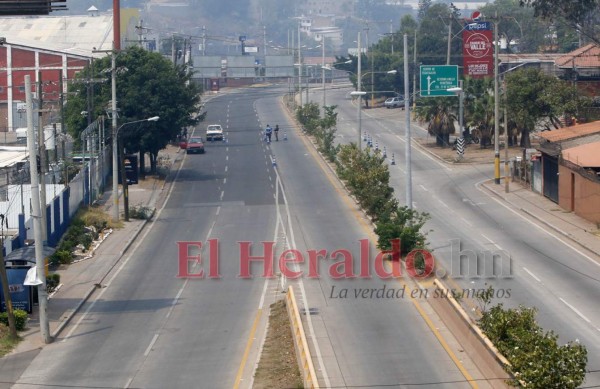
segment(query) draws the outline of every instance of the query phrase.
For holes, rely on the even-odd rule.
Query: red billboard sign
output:
[[[494,49],[493,45],[492,26],[490,22],[475,22],[465,25],[463,32],[463,57],[464,75],[476,78],[480,77],[493,76],[493,71]]]

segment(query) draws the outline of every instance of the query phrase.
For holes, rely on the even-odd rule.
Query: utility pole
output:
[[[44,343],[50,343],[49,323],[47,313],[47,297],[45,267],[43,252],[42,219],[40,209],[39,182],[37,168],[37,152],[34,139],[33,100],[31,89],[31,79],[30,75],[25,75],[25,87],[27,112],[28,140],[28,146],[30,166],[32,211],[31,216],[33,220],[33,224],[35,244],[35,250],[37,277],[41,283],[38,287],[38,293],[40,330]]]
[[[324,33],[320,36],[322,37],[321,41],[322,49],[322,64],[321,68],[322,72],[322,81],[323,101],[323,117],[325,117],[326,97],[326,88],[325,77],[325,38],[326,40]]]
[[[359,29],[357,41],[358,50],[357,73],[357,92],[362,92],[361,91],[362,76],[361,73],[361,60],[362,56],[361,45],[361,32]],[[359,151],[362,150],[362,137],[361,139],[362,134],[360,132],[362,128],[361,118],[361,114],[362,96],[358,93],[358,103],[357,107],[358,125],[359,132],[358,135],[358,141]]]
[[[448,29],[447,48],[447,58],[446,65],[450,65],[451,44],[452,36],[452,18],[449,19]]]
[[[416,90],[417,58],[417,31],[415,28],[414,35],[413,60],[413,87],[412,94],[409,94],[409,103],[412,95],[413,105],[413,111],[416,107]],[[406,97],[405,95],[405,99],[406,101]]]
[[[267,45],[266,30],[266,26],[263,26],[263,39],[264,55],[266,61],[267,51]]]
[[[46,162],[45,137],[43,125],[43,90],[42,73],[38,69],[38,88],[37,86],[38,94],[38,142],[40,161],[40,179],[41,183],[40,192],[40,201],[42,220],[42,226],[41,230],[42,234],[42,242],[46,242],[48,237],[47,230],[47,218],[46,195],[46,184],[45,180],[46,172]]]
[[[393,22],[394,21],[390,20],[390,27],[391,45],[391,53],[393,56],[394,52],[394,39],[393,26]]]
[[[203,33],[202,34],[202,56],[205,56],[206,38],[206,28],[204,25],[202,28]]]
[[[61,141],[62,158],[64,162],[66,158],[64,130],[65,132],[65,125],[64,102],[64,92],[63,77],[62,68],[59,71],[59,88],[60,92],[59,94],[60,108],[60,112],[61,134],[62,132]]]
[[[171,37],[172,41],[171,45],[171,49],[172,63],[175,64],[177,63],[176,50],[175,40],[175,36],[173,34]]]
[[[406,206],[410,209],[412,209],[412,189],[411,144],[410,112],[410,106],[409,99],[405,99],[405,123],[406,127],[405,144],[405,154],[406,164],[405,168],[406,172]],[[409,87],[408,77],[409,73],[408,62],[408,37],[405,32],[404,37],[404,84],[405,92]]]
[[[118,51],[120,48],[121,39],[120,36],[120,0],[113,0],[113,48]]]
[[[116,52],[113,44],[113,48],[111,60],[111,74],[112,82],[111,80],[112,105],[111,109],[112,113],[112,162],[113,171],[112,176],[113,188],[113,206],[112,215],[113,221],[118,222],[119,218],[118,180],[118,160],[117,156],[118,151],[117,128],[117,110],[116,87]]]
[[[299,70],[298,81],[299,95],[299,99],[300,107],[301,109],[303,105],[302,102],[302,72],[303,68],[302,64],[301,47],[301,21],[298,25],[298,35],[297,39],[298,47],[298,52]]]

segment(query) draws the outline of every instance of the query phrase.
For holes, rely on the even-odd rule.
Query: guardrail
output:
[[[304,330],[300,314],[293,289],[291,285],[288,288],[286,296],[286,306],[292,329],[295,348],[302,375],[305,388],[319,388],[318,380],[315,371],[310,351]]]

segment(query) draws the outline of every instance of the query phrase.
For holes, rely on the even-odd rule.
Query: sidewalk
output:
[[[572,212],[566,211],[557,204],[548,199],[542,195],[534,192],[517,182],[510,182],[509,187],[509,193],[505,193],[504,181],[499,185],[495,184],[490,180],[482,184],[482,187],[492,194],[502,199],[514,208],[526,214],[583,247],[600,256],[600,228],[593,223],[584,219]]]
[[[58,290],[48,299],[48,313],[51,338],[56,339],[72,318],[95,291],[102,287],[108,275],[136,240],[146,224],[146,220],[130,219],[130,222],[123,222],[123,228],[113,230],[97,248],[91,258],[69,265],[56,271],[61,275],[61,284]],[[137,185],[129,186],[129,207],[144,206],[154,210],[166,194],[173,178],[169,173],[166,178],[159,178],[152,176],[148,176]],[[44,345],[40,332],[38,307],[34,305],[34,311],[30,316],[28,323],[28,329],[20,334],[23,339],[18,345],[13,352],[3,359],[40,348]],[[169,146],[159,154],[163,156],[168,155],[171,162],[170,171],[178,166],[184,155],[178,147]],[[102,197],[98,202],[109,215],[113,204],[112,189],[108,188]],[[123,210],[122,192],[120,195],[119,203],[121,214]],[[4,373],[3,360],[0,358],[0,372]]]

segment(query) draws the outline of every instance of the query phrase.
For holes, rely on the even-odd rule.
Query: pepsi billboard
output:
[[[476,78],[491,76],[493,75],[494,68],[493,64],[494,58],[493,35],[492,22],[473,22],[465,25],[462,36],[463,40],[463,63],[464,75]]]

